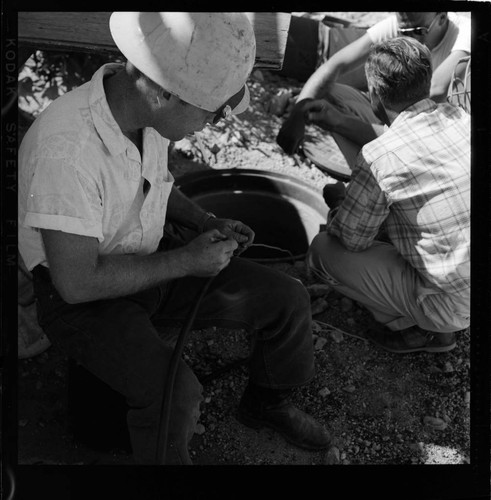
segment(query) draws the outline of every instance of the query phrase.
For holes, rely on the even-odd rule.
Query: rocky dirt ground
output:
[[[236,408],[247,378],[247,366],[243,361],[248,349],[248,338],[246,332],[209,329],[193,331],[184,356],[203,382],[205,398],[197,432],[191,443],[191,453],[194,463],[200,465],[261,465],[284,464],[296,465],[359,464],[465,464],[470,460],[470,331],[460,333],[456,349],[446,354],[410,354],[402,356],[386,353],[362,338],[373,321],[365,309],[316,282],[308,276],[303,261],[292,263],[269,264],[301,280],[311,293],[315,329],[313,335],[317,375],[308,386],[297,390],[294,395],[295,402],[327,426],[333,436],[332,446],[328,451],[312,453],[297,449],[269,430],[258,431],[244,427],[235,418]],[[248,112],[202,132],[201,145],[194,137],[174,144],[171,156],[172,169],[176,177],[194,169],[251,168],[286,173],[302,179],[320,190],[324,184],[336,181],[299,156],[287,157],[276,144],[275,138],[289,105],[302,84],[271,72],[256,70],[250,80],[252,102]],[[94,449],[75,438],[68,414],[68,361],[54,345],[40,355],[19,361],[18,372],[18,455],[20,464],[132,464],[131,455],[123,445],[114,445],[103,451]],[[383,17],[387,13],[310,13],[311,17],[320,17],[324,14],[336,15],[365,26]],[[312,129],[308,133],[321,134],[319,130]],[[339,154],[333,142],[333,155]]]

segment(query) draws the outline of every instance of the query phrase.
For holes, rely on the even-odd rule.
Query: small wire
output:
[[[294,258],[294,256],[292,252],[286,249],[285,249],[278,247],[265,244],[255,243],[253,243],[253,244],[249,246],[254,247],[261,247],[268,248],[273,250],[277,250],[282,252],[287,253],[292,257],[290,258]]]
[[[306,255],[307,254],[295,255],[290,251],[282,248],[264,244],[257,243],[253,243],[249,248],[254,246],[259,247],[263,247],[283,252],[288,253],[289,257],[274,258],[248,258],[248,260],[259,263],[273,263],[290,262],[294,262],[297,260],[305,259]]]
[[[346,332],[334,326],[322,321],[314,320],[318,324],[326,326],[341,333],[345,335],[363,340],[369,340],[365,337],[364,337],[354,334]]]
[[[370,340],[365,337],[364,337],[354,334],[346,332],[334,326],[322,321],[314,320],[317,323],[321,325],[326,326],[343,334],[352,337],[367,341]],[[468,334],[468,329],[467,329],[462,332],[464,336],[468,339],[470,339],[469,332]]]

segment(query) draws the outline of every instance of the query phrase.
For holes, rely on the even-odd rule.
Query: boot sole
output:
[[[277,432],[287,441],[292,444],[302,449],[313,451],[320,451],[329,448],[330,443],[320,446],[311,446],[299,443],[286,434],[286,433],[274,425],[268,422],[260,420],[250,416],[239,413],[237,415],[237,420],[241,423],[248,427],[258,430],[266,427],[271,429]]]

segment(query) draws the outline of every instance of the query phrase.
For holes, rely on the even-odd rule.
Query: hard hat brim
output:
[[[236,107],[232,109],[232,113],[233,115],[237,115],[245,111],[248,107],[250,103],[250,93],[247,84],[245,84],[244,87],[244,94],[241,101],[239,103]]]

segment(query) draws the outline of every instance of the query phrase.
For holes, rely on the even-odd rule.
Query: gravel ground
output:
[[[317,283],[306,273],[304,263],[299,261],[294,264],[269,264],[301,280],[311,293],[315,331],[313,335],[317,373],[312,383],[294,393],[295,402],[326,425],[333,435],[333,446],[325,452],[306,452],[295,448],[269,430],[258,431],[246,428],[236,421],[235,410],[247,378],[247,365],[242,361],[248,350],[249,341],[246,332],[213,329],[193,331],[184,357],[203,381],[205,395],[198,431],[191,443],[191,456],[197,465],[262,465],[285,464],[293,465],[366,464],[469,464],[470,450],[470,350],[469,331],[460,332],[456,349],[446,354],[411,354],[400,356],[383,352],[363,339],[363,334],[373,322],[367,311],[352,301]],[[252,168],[288,173],[304,180],[320,190],[325,183],[336,182],[300,156],[287,157],[276,144],[275,138],[287,110],[301,87],[300,83],[270,72],[256,70],[251,77],[251,109],[228,124],[222,123],[203,132],[200,145],[194,137],[175,144],[171,154],[172,169],[176,177],[195,169]],[[44,353],[34,358],[19,361],[19,464],[132,464],[131,457],[127,450],[117,446],[103,452],[94,450],[74,438],[68,417],[67,398],[67,360],[53,345]],[[366,26],[383,17],[386,13],[332,12],[313,13],[312,18],[324,14],[337,15]],[[308,133],[323,134],[320,130],[312,128]],[[338,153],[332,141],[333,155]]]
[[[469,463],[469,340],[467,331],[461,334],[458,348],[444,355],[416,354],[398,356],[379,350],[361,338],[368,327],[374,324],[366,310],[350,300],[307,278],[302,261],[292,266],[287,264],[277,265],[281,270],[302,280],[311,292],[313,310],[321,311],[314,315],[314,344],[317,374],[312,384],[296,391],[295,402],[325,424],[334,436],[333,447],[326,452],[312,453],[295,449],[269,430],[256,431],[242,427],[235,419],[235,409],[246,381],[247,369],[243,364],[223,376],[205,382],[205,406],[200,421],[200,433],[193,443],[192,452],[196,463],[210,463],[246,465],[255,464],[414,464],[435,463],[446,464]],[[215,371],[221,366],[243,358],[247,352],[248,340],[245,332],[233,332],[234,343],[230,341],[229,331],[195,331],[186,356],[196,370]],[[242,353],[236,350],[242,344]]]
[[[196,465],[265,465],[288,464],[304,465],[351,464],[469,464],[470,449],[469,432],[470,381],[469,376],[470,361],[469,335],[467,331],[461,333],[457,347],[451,352],[439,355],[423,353],[400,356],[384,352],[361,338],[373,321],[365,309],[307,277],[303,261],[293,264],[273,264],[282,271],[303,281],[311,293],[314,323],[313,339],[317,374],[308,386],[296,390],[293,401],[326,425],[333,435],[333,446],[325,452],[308,452],[294,448],[273,432],[266,429],[258,431],[244,427],[235,418],[236,408],[247,379],[247,364],[243,361],[248,352],[249,340],[247,332],[213,328],[192,331],[183,356],[203,383],[205,396],[197,431],[191,443],[191,455]],[[74,439],[67,408],[68,390],[67,376],[68,362],[54,346],[40,356],[19,361],[19,463],[34,464],[132,464],[128,451],[114,447],[101,453]]]

